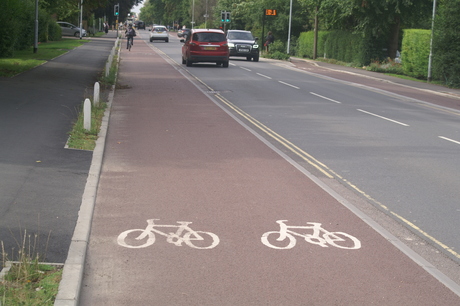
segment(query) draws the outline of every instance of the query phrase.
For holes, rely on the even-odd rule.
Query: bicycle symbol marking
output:
[[[145,248],[155,243],[156,238],[155,233],[166,237],[166,241],[180,247],[184,243],[190,247],[198,249],[211,249],[217,246],[220,241],[217,235],[211,232],[197,231],[192,230],[189,226],[192,222],[184,221],[177,221],[178,225],[163,225],[155,224],[154,222],[160,219],[147,219],[148,226],[144,229],[132,229],[124,231],[118,236],[117,241],[119,245],[128,248]],[[177,228],[176,232],[162,232],[156,228]]]
[[[307,242],[318,245],[322,247],[328,247],[328,244],[335,247],[345,249],[357,249],[361,248],[361,242],[355,237],[346,233],[340,232],[329,232],[321,227],[321,223],[307,222],[308,226],[289,226],[285,223],[289,220],[278,220],[277,222],[280,226],[279,231],[270,231],[263,234],[260,241],[267,246],[276,249],[292,249],[296,244],[296,236],[304,238]],[[303,234],[293,231],[294,229],[314,230],[312,234]]]

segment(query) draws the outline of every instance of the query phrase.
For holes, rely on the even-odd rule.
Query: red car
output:
[[[189,34],[180,41],[185,43],[182,47],[182,64],[186,64],[189,68],[193,63],[202,62],[215,62],[218,66],[229,67],[229,52],[227,40],[225,33],[221,30],[207,29],[192,29]]]

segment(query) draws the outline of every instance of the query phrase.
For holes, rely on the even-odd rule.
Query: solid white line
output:
[[[299,89],[301,88],[298,87],[293,85],[282,81],[277,81],[280,83],[294,88]]]
[[[242,69],[248,71],[253,71],[245,67],[239,67]]]
[[[271,77],[264,75],[260,73],[255,73],[258,75],[268,79],[273,79]]]
[[[385,117],[372,113],[359,109],[357,109],[358,111],[374,116],[391,122],[399,124],[405,126],[409,126],[408,124],[402,123]]]
[[[341,102],[328,98],[312,92],[309,93],[311,94],[327,100],[331,101],[335,103],[341,104]]]
[[[460,141],[458,141],[445,137],[441,136],[437,136],[440,138],[454,143],[459,144],[460,144]]]

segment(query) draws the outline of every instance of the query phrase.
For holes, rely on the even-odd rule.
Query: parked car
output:
[[[80,35],[80,28],[74,25],[67,22],[58,21],[57,23],[61,28],[63,37],[64,36],[72,36],[79,37]],[[82,29],[82,37],[86,36],[87,35],[86,30]]]
[[[229,52],[227,40],[225,33],[221,30],[203,29],[192,29],[189,35],[179,41],[185,43],[182,47],[182,64],[186,64],[189,68],[193,63],[202,62],[215,62],[218,66],[229,67]]]
[[[245,57],[249,62],[252,58],[254,62],[259,62],[259,54],[260,50],[257,37],[254,37],[250,31],[236,30],[227,30],[227,37],[229,49],[230,56]]]
[[[168,31],[166,27],[162,25],[155,25],[149,30],[150,32],[150,42],[152,42],[155,40],[164,40],[165,42],[169,42],[169,36]]]

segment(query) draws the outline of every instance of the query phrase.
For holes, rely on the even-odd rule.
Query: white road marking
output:
[[[458,141],[445,137],[441,136],[437,136],[440,138],[454,143],[459,144],[460,144],[460,141]]]
[[[405,126],[409,126],[409,125],[404,123],[393,120],[376,114],[359,109],[357,109],[358,111],[374,116],[391,122]]]
[[[248,71],[253,71],[245,67],[239,67],[242,69]]]
[[[280,83],[294,88],[299,89],[301,88],[298,87],[293,85],[282,81],[277,81]]]
[[[271,77],[264,75],[260,73],[255,73],[258,75],[268,79],[273,79]]]
[[[331,101],[335,103],[341,104],[341,102],[331,99],[315,93],[311,92],[309,93],[311,94],[327,100]]]

